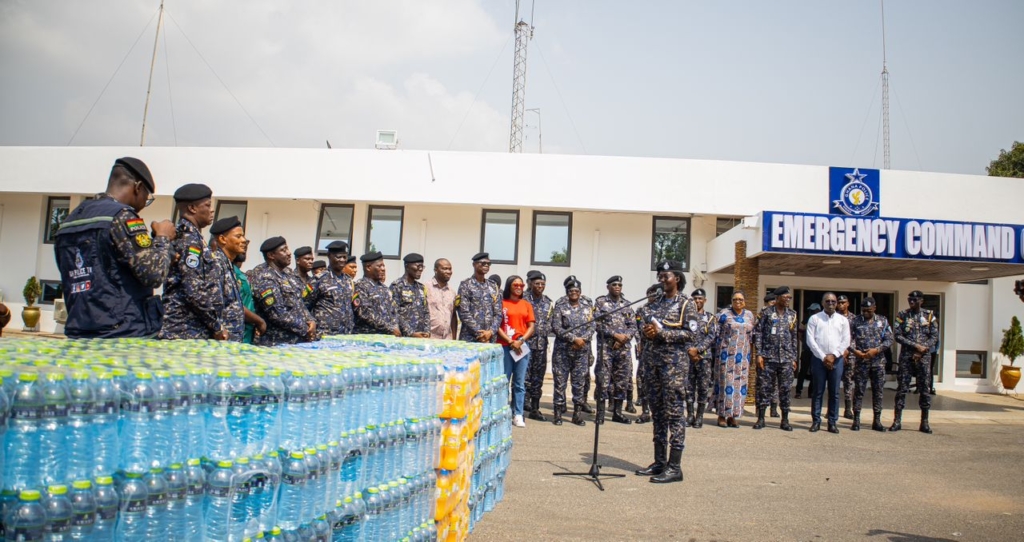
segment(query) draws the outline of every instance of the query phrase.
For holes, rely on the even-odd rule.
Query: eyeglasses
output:
[[[146,187],[142,181],[136,181],[136,184],[146,189],[148,196],[146,201],[144,207],[150,206],[155,200],[155,195],[149,191],[148,187]]]
[[[484,267],[488,267],[491,266],[491,262],[489,261],[480,261],[476,263]]]
[[[619,282],[612,282],[614,283],[610,283],[609,286],[616,287],[621,287],[623,283]]]

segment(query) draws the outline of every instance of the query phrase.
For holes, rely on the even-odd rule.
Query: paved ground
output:
[[[627,477],[606,479],[604,493],[585,479],[552,476],[553,472],[588,471],[595,427],[589,421],[586,427],[535,422],[514,431],[515,445],[504,501],[476,527],[472,540],[677,540],[694,541],[757,540],[999,541],[1024,540],[1024,402],[1010,397],[943,392],[936,397],[932,416],[933,436],[917,432],[919,411],[908,410],[901,433],[850,432],[848,420],[841,420],[841,434],[810,433],[809,399],[794,400],[793,433],[779,431],[776,418],[765,431],[751,431],[751,409],[738,430],[714,427],[714,417],[700,430],[689,430],[683,462],[685,482],[659,486],[631,473],[652,460],[651,425],[607,424],[601,427],[599,461],[605,473],[626,473]],[[892,391],[887,391],[886,426],[891,422]],[[546,416],[551,413],[550,403],[541,403]],[[916,405],[916,395],[907,402]]]

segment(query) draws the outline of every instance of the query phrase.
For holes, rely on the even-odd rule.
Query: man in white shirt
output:
[[[828,395],[828,423],[827,430],[831,433],[839,433],[837,426],[839,403],[839,386],[843,371],[843,356],[850,344],[850,333],[849,320],[844,316],[836,312],[837,298],[833,292],[827,292],[822,299],[823,311],[812,316],[808,321],[806,336],[807,345],[814,358],[811,365],[813,389],[812,408],[812,425],[809,432],[816,432],[820,430],[822,402],[827,383]]]

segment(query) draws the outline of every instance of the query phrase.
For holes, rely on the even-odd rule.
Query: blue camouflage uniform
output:
[[[228,331],[230,340],[241,341],[243,337],[244,316],[241,310],[241,302],[233,272],[224,267],[204,240],[199,227],[182,217],[177,224],[177,238],[172,242],[178,259],[172,266],[163,289],[163,302],[165,315],[159,337],[163,339],[206,339],[221,331]],[[233,309],[228,312],[229,304]]]
[[[700,360],[691,364],[688,382],[687,397],[688,403],[704,404],[708,402],[708,392],[712,365],[714,360],[713,349],[718,337],[719,321],[714,314],[707,311],[697,312],[697,330],[695,334],[693,347],[700,352]]]
[[[636,383],[638,396],[638,403],[643,405],[646,408],[650,406],[649,388],[647,384],[649,383],[648,373],[650,346],[651,341],[644,336],[642,332],[642,328],[648,321],[650,317],[650,312],[646,305],[636,310],[635,315],[635,323],[637,340],[636,345],[637,369]]]
[[[857,359],[850,350],[849,355],[844,358],[843,374],[841,379],[843,387],[843,392],[845,400],[849,401],[853,399],[856,385],[856,368],[862,360]],[[861,316],[849,310],[846,316],[850,324],[851,332],[853,328],[853,323],[856,318]]]
[[[488,330],[492,332],[490,343],[496,342],[498,329],[502,325],[504,318],[501,296],[496,285],[489,280],[477,281],[474,276],[460,282],[455,303],[461,325],[459,335],[459,340],[470,342],[477,342],[477,332]]]
[[[354,332],[358,334],[378,334],[393,335],[395,330],[400,329],[399,323],[398,310],[390,291],[386,285],[364,276],[355,282],[355,323]]]
[[[798,336],[798,315],[793,309],[788,308],[781,315],[777,308],[762,313],[754,332],[755,348],[758,355],[764,358],[765,368],[758,380],[757,405],[762,408],[770,406],[773,394],[777,391],[780,405],[783,412],[790,411],[790,390],[794,375],[794,364],[797,360]]]
[[[532,305],[535,317],[535,332],[527,341],[530,351],[530,365],[528,366],[525,385],[528,400],[539,399],[542,394],[543,381],[547,370],[548,360],[547,352],[553,308],[553,302],[547,295],[543,295],[538,299],[533,297],[532,292],[527,292],[525,297]]]
[[[653,438],[656,448],[681,451],[685,448],[685,407],[687,383],[690,366],[687,351],[694,344],[697,327],[697,315],[695,305],[689,297],[680,292],[672,297],[664,296],[660,299],[648,304],[644,309],[645,324],[655,320],[661,327],[655,337],[647,342],[644,347],[647,352],[645,383],[649,394],[654,434]]]
[[[389,288],[398,310],[399,326],[402,336],[410,337],[415,333],[430,333],[430,316],[426,288],[421,282],[415,280],[411,285],[404,275],[398,279],[392,282]]]
[[[291,344],[308,341],[308,322],[315,321],[304,304],[304,286],[299,278],[288,270],[282,271],[277,269],[266,261],[247,273],[252,287],[256,311],[265,321],[267,325],[266,333],[259,338],[259,344],[266,346],[281,344]]]
[[[883,392],[886,358],[884,354],[892,345],[894,339],[891,327],[884,316],[876,314],[869,320],[862,315],[858,315],[853,318],[851,324],[851,344],[850,349],[865,352],[874,348],[878,348],[878,354],[872,359],[857,359],[853,405],[855,416],[859,415],[862,408],[862,400],[870,380],[872,395],[872,408],[877,417],[882,411]],[[855,357],[851,351],[850,358]]]
[[[551,323],[555,338],[552,359],[552,369],[554,381],[554,407],[562,412],[566,412],[566,396],[565,392],[567,380],[571,380],[573,403],[576,408],[581,408],[586,399],[584,391],[584,379],[587,372],[591,352],[590,344],[595,332],[595,325],[593,321],[593,311],[590,305],[584,303],[582,297],[574,307],[565,297],[561,299],[553,306]],[[580,349],[571,348],[575,338],[582,338],[586,344]]]
[[[343,273],[338,275],[329,269],[311,283],[312,288],[305,300],[307,306],[316,322],[318,335],[322,336],[346,334],[352,333],[354,324],[353,298],[354,290],[352,279]]]
[[[931,396],[927,388],[930,378],[932,350],[938,342],[938,321],[933,311],[921,308],[917,314],[908,309],[899,312],[895,319],[894,334],[895,341],[901,345],[899,357],[899,366],[897,374],[898,384],[895,402],[895,411],[902,411],[905,406],[905,396],[909,390],[911,378],[916,376],[919,390],[919,405],[922,410],[930,410]],[[917,360],[912,359],[917,352],[915,345],[923,346],[928,350]]]
[[[597,335],[597,365],[595,372],[598,382],[597,392],[600,400],[625,401],[627,394],[627,390],[631,383],[632,368],[633,370],[630,342],[637,333],[636,316],[632,308],[627,308],[630,302],[622,296],[616,301],[609,296],[599,296],[595,302],[595,316]],[[628,338],[620,348],[614,349],[615,334],[623,334]]]

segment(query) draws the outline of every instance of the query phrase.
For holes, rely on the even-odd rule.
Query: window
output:
[[[218,200],[215,215],[215,221],[234,216],[238,217],[244,230],[246,225],[247,201]]]
[[[690,218],[660,217],[655,216],[653,220],[652,251],[651,270],[655,270],[657,263],[666,260],[675,260],[680,262],[684,271],[689,271],[689,255],[690,241],[689,228]]]
[[[730,230],[742,222],[742,218],[717,218],[716,223],[716,237],[721,235]]]
[[[57,280],[39,280],[42,293],[39,302],[42,305],[53,305],[55,299],[63,299],[63,291],[61,281]]]
[[[987,378],[987,352],[981,351],[964,351],[958,350],[956,353],[956,378],[968,378],[983,379]]]
[[[533,214],[532,254],[531,265],[546,265],[569,266],[571,262],[571,242],[572,214],[560,212],[546,212],[538,211]]]
[[[734,286],[728,285],[718,285],[716,288],[716,308],[719,310],[731,308],[731,301],[734,290]]]
[[[54,244],[56,234],[62,222],[66,219],[70,212],[70,197],[49,197],[47,206],[46,221],[47,219],[44,235],[44,243],[49,244]]]
[[[397,259],[401,257],[401,244],[404,207],[376,206],[370,205],[368,216],[367,241],[367,252],[380,251],[385,258]]]
[[[317,254],[327,254],[326,246],[332,242],[338,240],[345,241],[351,249],[352,245],[351,238],[353,219],[353,205],[323,204],[321,207],[316,244]]]
[[[519,211],[508,211],[484,209],[481,230],[481,252],[488,252],[493,263],[517,264]]]

